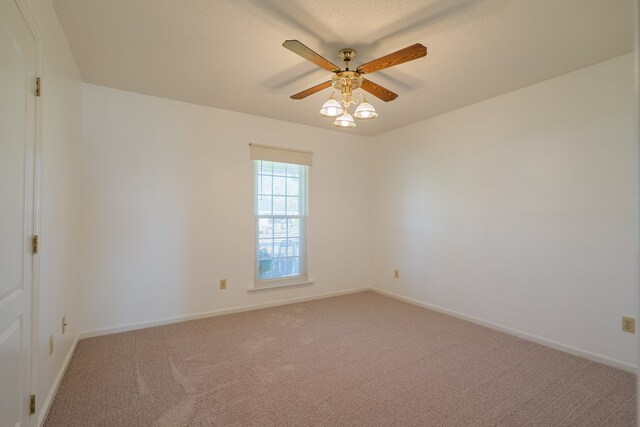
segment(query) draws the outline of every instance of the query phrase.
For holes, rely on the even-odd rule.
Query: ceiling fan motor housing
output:
[[[362,78],[359,72],[355,71],[342,71],[335,74],[332,78],[332,86],[337,90],[344,93],[360,88],[362,83]]]

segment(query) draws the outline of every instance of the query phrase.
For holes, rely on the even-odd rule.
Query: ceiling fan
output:
[[[336,117],[334,124],[341,127],[356,127],[353,116],[359,119],[372,119],[378,116],[374,108],[366,99],[362,93],[353,94],[353,90],[360,88],[386,102],[396,99],[399,95],[363,77],[364,74],[368,74],[423,57],[428,53],[426,47],[419,43],[410,46],[361,65],[354,70],[349,69],[349,62],[357,55],[354,49],[346,48],[339,51],[338,55],[345,63],[345,69],[341,68],[324,58],[299,41],[295,40],[286,40],[282,45],[288,49],[320,67],[334,73],[332,79],[295,94],[289,98],[299,100],[327,88],[332,87],[336,90],[324,104],[320,111],[321,115],[328,117]],[[352,117],[349,113],[348,109],[351,104],[358,105]],[[363,99],[358,99],[359,94]]]

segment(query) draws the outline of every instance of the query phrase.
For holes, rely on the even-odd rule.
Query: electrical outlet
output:
[[[395,270],[394,271],[394,278],[398,279],[399,277],[399,270],[397,269]]]
[[[61,328],[63,336],[66,331],[67,324],[66,320],[66,316],[63,316],[62,319],[62,323]]]
[[[50,356],[53,354],[54,348],[54,338],[53,334],[51,334],[49,340],[49,354]]]
[[[227,280],[225,279],[221,279],[220,282],[219,288],[222,290],[226,289],[227,287]]]
[[[630,317],[623,316],[622,319],[622,331],[630,333],[635,333],[635,319]]]

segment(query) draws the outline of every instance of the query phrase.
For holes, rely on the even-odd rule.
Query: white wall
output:
[[[79,230],[84,240],[83,303],[84,307],[83,330],[90,331],[232,307],[244,306],[368,286],[369,241],[368,142],[367,138],[159,98],[85,84],[83,88],[83,172],[82,187],[83,225]],[[310,168],[309,273],[315,282],[313,286],[248,293],[247,289],[253,282],[254,221],[253,216],[253,162],[249,160],[249,142],[314,150],[314,165]],[[228,279],[228,290],[218,290],[218,281],[222,278]]]
[[[79,283],[79,237],[77,225],[79,221],[81,120],[81,89],[80,76],[50,0],[27,0],[28,7],[42,36],[44,62],[42,76],[43,80],[42,107],[42,174],[39,269],[40,274],[37,311],[38,325],[37,371],[37,391],[37,414],[42,418],[44,405],[48,403],[66,358],[78,333],[80,322]],[[61,334],[61,319],[65,314],[69,324],[66,334]],[[54,353],[49,357],[49,337],[54,334]]]
[[[638,315],[637,163],[632,55],[626,55],[376,137],[372,153],[372,209],[373,285],[419,301],[538,336],[631,365],[637,362],[637,335],[622,333],[621,315]],[[400,269],[400,279],[393,279],[393,269]]]

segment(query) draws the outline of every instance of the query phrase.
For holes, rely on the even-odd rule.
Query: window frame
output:
[[[308,203],[309,197],[308,184],[309,166],[300,164],[267,160],[260,160],[254,159],[254,191],[253,195],[254,209],[254,277],[252,290],[311,284],[308,274],[308,262],[307,258],[308,238],[307,228],[308,224]],[[259,254],[260,246],[259,227],[260,219],[297,219],[300,221],[299,240],[299,253],[300,261],[299,274],[295,276],[287,276],[275,278],[263,279],[259,278],[259,271],[260,259]],[[260,215],[258,209],[259,185],[259,170],[261,161],[268,161],[272,163],[278,163],[290,165],[294,165],[300,168],[300,173],[298,190],[299,194],[299,215]]]

